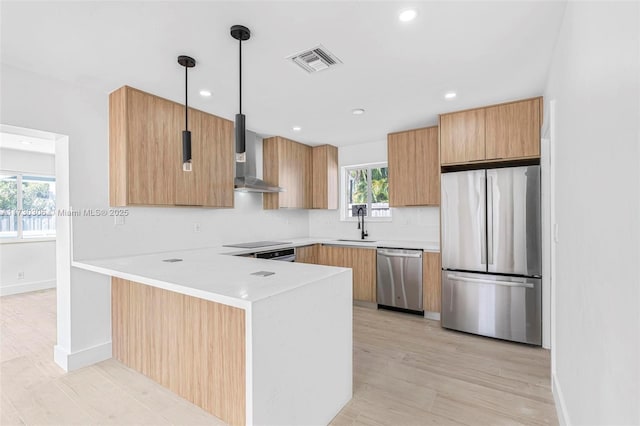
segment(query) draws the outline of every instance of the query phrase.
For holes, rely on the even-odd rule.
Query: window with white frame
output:
[[[389,205],[388,182],[388,168],[386,163],[371,164],[343,167],[343,208],[342,217],[346,219],[357,217],[357,210],[361,208],[364,210],[366,216],[370,218],[391,218],[391,211]]]
[[[0,172],[0,238],[21,239],[54,237],[56,233],[56,211],[55,207],[56,193],[55,177],[30,175],[25,173]]]

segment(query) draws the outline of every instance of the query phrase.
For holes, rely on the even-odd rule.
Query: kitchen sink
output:
[[[369,243],[374,243],[378,241],[371,240],[353,239],[339,239],[335,241],[350,242]]]

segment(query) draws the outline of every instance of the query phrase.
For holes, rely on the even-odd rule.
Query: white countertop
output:
[[[72,266],[103,274],[117,277],[192,296],[245,309],[255,302],[348,270],[343,268],[298,263],[282,262],[242,257],[223,255],[224,247],[214,247],[201,249],[185,250],[103,259],[73,261]],[[266,270],[275,274],[265,277],[255,276],[250,273]],[[179,262],[163,262],[163,259],[183,259]]]
[[[222,246],[101,259],[83,260],[74,260],[71,266],[107,275],[113,276],[212,301],[246,309],[253,303],[331,276],[347,271],[349,269],[328,266],[299,263],[281,262],[229,255],[235,255],[317,244],[343,245],[374,249],[378,247],[408,248],[429,251],[438,251],[438,244],[418,241],[384,241],[362,242],[341,241],[325,238],[287,238],[288,244],[250,249],[242,249]],[[250,275],[260,270],[275,273],[266,277]],[[183,259],[178,262],[163,262],[167,259]]]
[[[289,242],[281,245],[247,249],[230,247],[224,247],[223,253],[228,254],[235,254],[252,253],[287,248],[305,246],[315,244],[339,245],[346,246],[353,246],[361,248],[368,248],[375,249],[379,247],[412,249],[421,250],[429,252],[440,252],[439,242],[398,240],[365,240],[341,241],[335,238],[311,237],[306,238],[285,238],[281,240]]]

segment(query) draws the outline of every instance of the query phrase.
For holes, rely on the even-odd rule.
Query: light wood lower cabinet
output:
[[[339,246],[335,246],[321,245],[319,251],[319,263],[325,265],[351,268],[353,272],[352,278],[353,286],[353,299],[358,300],[376,303],[376,250]]]
[[[424,310],[435,313],[441,313],[441,270],[440,253],[428,252],[423,252],[423,300]]]
[[[300,263],[304,263],[315,264],[319,263],[318,254],[319,256],[320,244],[315,244],[313,245],[305,246],[296,248],[296,262]]]
[[[112,282],[112,337],[113,357],[129,367],[147,376],[228,423],[234,425],[245,425],[245,310],[113,277]]]

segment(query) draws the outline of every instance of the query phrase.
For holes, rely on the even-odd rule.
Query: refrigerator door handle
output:
[[[461,282],[477,283],[497,285],[504,286],[512,287],[516,287],[533,288],[535,284],[524,282],[514,282],[494,280],[474,278],[465,277],[451,274],[446,277],[449,279]]]
[[[487,172],[488,176],[487,178],[488,182],[487,189],[487,248],[487,265],[494,265],[494,204],[494,178]]]
[[[487,263],[487,242],[486,231],[484,225],[479,227],[481,232],[480,245],[481,243],[481,264],[486,267]],[[487,180],[486,175],[486,171],[483,176],[482,182],[482,186],[485,190],[485,194],[482,194],[484,199],[486,192],[486,184]],[[485,211],[485,216],[486,214],[486,209]],[[486,222],[486,217],[484,219]]]

